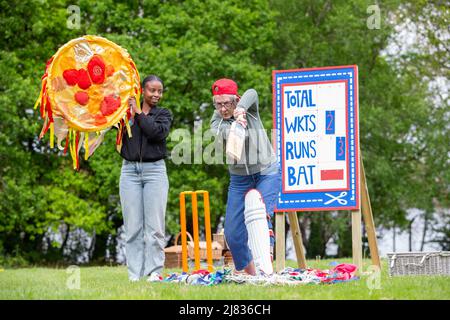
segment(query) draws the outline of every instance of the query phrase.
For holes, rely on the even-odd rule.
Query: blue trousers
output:
[[[122,165],[119,188],[125,229],[125,249],[129,278],[132,279],[138,279],[153,272],[161,272],[164,266],[165,226],[165,216],[169,186],[164,159],[154,162],[133,162],[124,160]]]
[[[278,169],[273,173],[269,174],[259,173],[243,176],[230,174],[230,183],[228,191],[228,196],[224,228],[226,240],[232,255],[235,267],[238,271],[244,269],[252,260],[252,256],[248,244],[248,234],[245,222],[244,210],[245,208],[245,196],[248,190],[253,189],[257,189],[261,194],[265,203],[268,216],[268,225],[270,230],[273,230],[272,224],[273,212],[279,190],[279,186],[281,182],[281,175]],[[274,237],[271,235],[271,246],[274,246]]]

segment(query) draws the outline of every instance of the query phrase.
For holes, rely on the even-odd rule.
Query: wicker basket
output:
[[[223,255],[223,266],[229,268],[234,268],[234,262],[231,253],[231,252],[232,251],[226,250]]]
[[[180,238],[181,233],[182,232],[178,233],[175,239],[175,245],[164,249],[165,255],[165,262],[164,267],[167,268],[181,268],[182,266],[182,245],[177,245],[178,241],[179,237]],[[188,241],[193,243],[193,241],[192,236],[187,232],[186,233],[190,241]]]
[[[220,243],[216,241],[212,241],[211,245],[212,249],[212,259],[215,260],[220,260],[222,257],[222,252],[223,248],[221,244]],[[206,241],[199,241],[199,247],[200,259],[203,260],[207,260],[207,246]],[[194,250],[194,242],[189,240],[188,245],[188,255],[190,259],[195,259]]]
[[[225,237],[223,233],[218,233],[220,234],[213,234],[213,241],[215,241],[219,243],[222,246],[223,250],[229,250],[229,249],[226,242]]]
[[[395,253],[388,253],[389,267],[389,276],[406,275],[450,275],[450,251],[440,251],[438,252],[417,252]]]

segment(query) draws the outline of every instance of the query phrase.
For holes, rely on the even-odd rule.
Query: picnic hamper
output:
[[[182,245],[178,245],[178,240],[180,237],[181,233],[182,232],[178,233],[175,239],[175,245],[173,246],[168,247],[164,249],[165,255],[165,262],[164,267],[167,268],[181,268],[182,266]],[[187,235],[190,241],[188,241],[193,243],[192,235],[191,237],[190,233],[186,232]]]
[[[175,245],[168,247],[164,249],[165,255],[165,268],[182,268],[182,245],[178,245],[178,240],[181,236],[181,232],[176,235],[175,241]],[[211,245],[212,249],[212,256],[213,260],[220,260],[222,257],[222,252],[223,248],[220,243],[216,241],[212,241]],[[187,243],[187,251],[189,259],[195,259],[194,250],[194,241],[190,233],[186,231],[186,234],[189,240]],[[207,248],[206,241],[199,241],[199,251],[201,260],[207,260]]]
[[[393,253],[387,253],[389,264],[389,276],[408,275],[450,275],[450,251],[438,251],[436,252],[415,252]]]

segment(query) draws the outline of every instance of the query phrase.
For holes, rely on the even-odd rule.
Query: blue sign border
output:
[[[349,163],[350,189],[345,189],[334,191],[317,192],[313,191],[294,193],[283,193],[282,186],[280,183],[278,198],[275,208],[275,212],[296,211],[320,211],[343,210],[358,210],[360,205],[359,162],[359,136],[358,113],[358,68],[355,64],[350,66],[341,66],[318,68],[287,70],[274,70],[272,75],[273,77],[273,127],[276,133],[276,138],[274,142],[274,148],[276,152],[278,161],[281,169],[283,149],[282,140],[281,113],[281,86],[285,84],[295,84],[342,80],[348,81],[347,94],[347,113],[349,128],[348,140],[346,144]]]

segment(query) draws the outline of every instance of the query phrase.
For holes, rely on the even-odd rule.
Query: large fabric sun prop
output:
[[[39,139],[50,129],[50,146],[54,148],[54,136],[56,136],[58,148],[66,153],[69,148],[73,161],[74,169],[79,169],[79,151],[83,145],[86,161],[102,141],[105,133],[113,126],[118,126],[116,142],[119,151],[121,147],[121,138],[125,127],[131,137],[129,122],[131,116],[128,105],[128,98],[136,97],[138,107],[141,90],[139,75],[134,63],[127,51],[116,44],[104,38],[97,36],[87,35],[70,41],[61,47],[47,62],[45,73],[42,78],[42,89],[39,97],[35,105],[35,109],[40,103],[40,115],[45,121]]]

